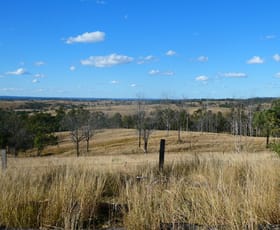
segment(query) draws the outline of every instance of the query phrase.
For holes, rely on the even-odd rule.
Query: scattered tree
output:
[[[70,135],[73,143],[75,144],[76,148],[76,154],[78,158],[80,155],[80,142],[86,139],[85,132],[85,127],[87,124],[88,111],[87,111],[82,108],[78,108],[80,109],[73,109],[70,111],[68,113],[65,118],[65,121],[64,121],[67,127],[70,131]]]

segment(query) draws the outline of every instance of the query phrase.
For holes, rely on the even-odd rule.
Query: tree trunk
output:
[[[179,126],[178,131],[178,141],[177,139],[178,143],[181,143],[182,142],[181,137],[181,128]]]
[[[141,145],[141,139],[142,133],[140,128],[139,130],[138,143],[140,149]]]
[[[76,152],[78,158],[80,154],[79,149],[79,141],[76,141]]]
[[[146,139],[144,142],[144,150],[147,155],[148,152],[148,141]]]
[[[269,130],[267,130],[266,141],[266,148],[270,147],[269,146],[269,139],[270,135]]]
[[[87,144],[87,148],[86,146],[87,150],[87,154],[89,151],[89,139],[86,140]]]

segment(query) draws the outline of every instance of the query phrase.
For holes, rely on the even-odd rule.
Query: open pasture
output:
[[[45,148],[44,157],[21,157],[8,159],[8,169],[0,174],[0,226],[10,227],[54,229],[105,229],[109,227],[124,227],[124,229],[158,229],[166,223],[172,224],[185,223],[201,228],[210,227],[229,229],[256,229],[260,226],[272,226],[280,223],[280,174],[279,170],[280,160],[275,154],[265,150],[264,138],[234,137],[230,135],[220,134],[192,133],[186,132],[182,133],[182,143],[177,143],[177,132],[172,132],[156,131],[152,134],[149,146],[150,153],[144,154],[143,150],[138,148],[137,136],[134,130],[124,130],[104,130],[97,133],[91,143],[89,153],[85,153],[85,147],[81,157],[76,157],[73,147],[66,133],[60,135],[63,141],[56,147]],[[159,141],[162,137],[166,139],[166,159],[164,168],[161,173],[158,169],[158,157]],[[236,152],[236,143],[242,145],[241,151]]]

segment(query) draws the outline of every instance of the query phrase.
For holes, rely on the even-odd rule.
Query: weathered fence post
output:
[[[2,164],[2,170],[4,171],[7,167],[7,157],[6,150],[4,149],[2,149],[1,154],[2,152],[1,156]]]
[[[160,141],[160,145],[159,158],[159,170],[161,171],[163,170],[164,162],[165,146],[165,139],[161,139]]]

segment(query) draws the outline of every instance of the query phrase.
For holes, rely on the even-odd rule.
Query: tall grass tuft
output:
[[[240,155],[236,154],[220,155],[197,154],[185,160],[167,163],[162,172],[158,171],[158,166],[153,164],[141,165],[120,170],[102,167],[98,169],[88,163],[86,158],[84,163],[79,158],[79,163],[70,163],[45,167],[38,167],[34,165],[27,167],[11,167],[4,172],[0,172],[0,226],[22,228],[36,228],[43,227],[47,228],[82,229],[89,229],[104,228],[114,224],[123,226],[127,229],[159,229],[160,223],[183,223],[194,224],[209,227],[222,227],[226,229],[257,229],[258,224],[280,224],[280,159],[271,155],[264,157],[260,154],[254,154]],[[100,209],[102,203],[117,204],[123,207],[117,223],[110,220],[114,215],[103,216],[105,211]]]

